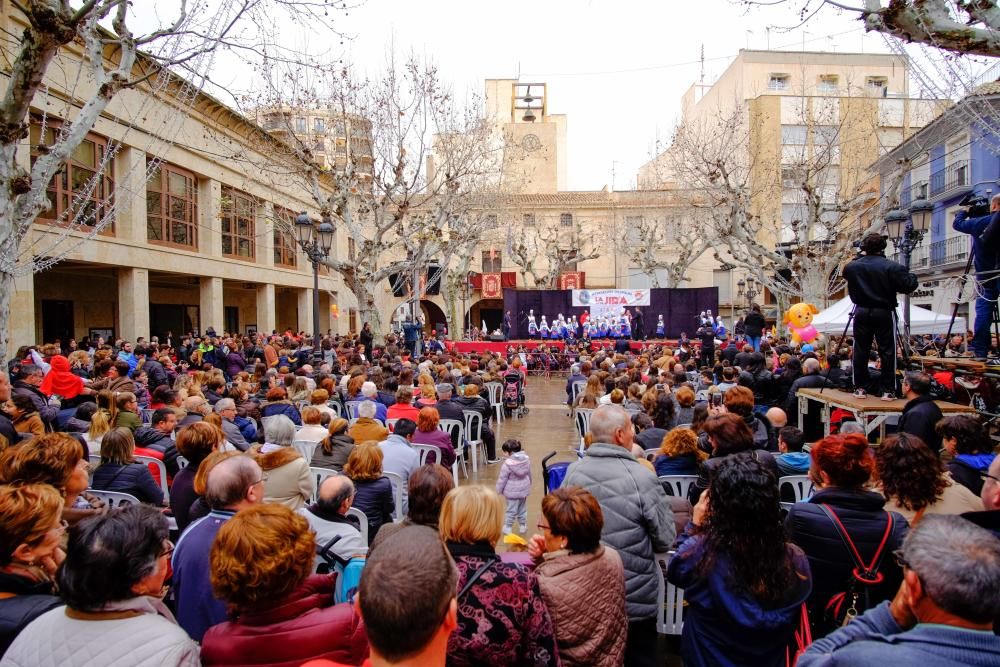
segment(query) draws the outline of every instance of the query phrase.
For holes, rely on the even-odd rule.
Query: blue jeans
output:
[[[761,336],[752,336],[748,335],[747,338],[748,342],[752,345],[755,352],[759,352],[760,348]]]
[[[507,499],[503,531],[505,533],[509,533],[515,520],[519,523],[520,531],[527,533],[527,499]]]
[[[989,351],[991,340],[992,313],[1000,293],[1000,287],[997,283],[997,278],[992,277],[986,280],[980,280],[978,287],[979,294],[975,306],[975,326],[974,335],[971,347],[976,357],[987,357]]]

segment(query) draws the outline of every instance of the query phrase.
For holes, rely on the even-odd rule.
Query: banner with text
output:
[[[632,308],[636,306],[650,306],[650,289],[635,289],[631,290],[619,289],[581,289],[572,291],[572,306],[589,308],[591,317],[601,317],[619,315],[624,308]]]

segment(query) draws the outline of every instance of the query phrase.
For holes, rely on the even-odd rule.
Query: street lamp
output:
[[[921,242],[929,226],[934,205],[923,199],[918,199],[912,202],[909,210],[892,209],[885,216],[885,223],[895,249],[900,255],[905,268],[909,273],[911,266],[912,252]],[[910,350],[910,294],[904,294],[903,301],[903,343],[904,353],[908,358]]]
[[[748,301],[748,305],[752,305],[755,297],[759,295],[759,287],[761,287],[752,276],[747,276],[745,280],[743,278],[737,282],[738,290],[737,296],[741,297],[745,296]]]
[[[307,213],[303,211],[296,217],[294,227],[296,240],[313,265],[313,356],[316,368],[322,363],[321,335],[319,321],[319,264],[328,259],[334,236],[334,228],[328,216],[324,215],[323,220],[319,225],[315,225]]]

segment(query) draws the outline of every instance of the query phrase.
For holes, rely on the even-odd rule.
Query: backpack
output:
[[[865,564],[850,536],[833,509],[828,504],[818,504],[824,513],[830,518],[853,560],[854,567],[843,591],[832,596],[824,608],[826,620],[835,627],[847,625],[857,616],[862,614],[872,606],[868,588],[882,582],[884,577],[879,571],[894,524],[891,512],[885,512],[887,519],[885,531],[878,546],[869,563]]]
[[[504,379],[503,399],[505,408],[517,408],[520,403],[520,383],[519,379],[513,380],[511,375],[507,375]]]
[[[334,571],[337,576],[334,597],[334,604],[346,602],[353,604],[365,563],[365,558],[356,556],[349,559],[343,559],[331,550],[333,545],[341,539],[343,535],[336,535],[323,546],[317,545],[317,553],[323,561],[317,569],[317,574],[327,574]]]

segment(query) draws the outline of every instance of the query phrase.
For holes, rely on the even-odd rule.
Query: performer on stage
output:
[[[542,314],[541,321],[539,328],[540,336],[542,340],[548,340],[550,333],[550,329],[548,324],[546,320],[546,316]]]
[[[854,395],[858,398],[866,398],[869,387],[869,375],[867,361],[873,339],[876,343],[881,364],[880,386],[883,401],[895,400],[896,367],[896,352],[894,340],[895,325],[896,293],[912,293],[918,286],[917,276],[902,265],[886,258],[884,252],[887,244],[886,237],[872,232],[863,238],[861,248],[865,255],[848,262],[843,271],[850,298],[855,305],[853,328],[854,337],[853,366]]]
[[[983,233],[1000,209],[1000,195],[994,196],[989,205],[989,212],[984,215],[985,197],[980,196],[976,197],[967,197],[959,203],[965,207],[956,213],[953,224],[954,230],[972,235],[975,270],[977,274],[977,296],[975,308],[975,327],[972,347],[975,357],[985,359],[989,354],[991,336],[992,312],[1000,293],[996,271],[1000,266],[1000,259],[995,248],[991,248],[985,241]]]
[[[632,333],[631,322],[628,311],[626,311],[625,316],[621,318],[622,323],[621,338],[632,339]]]
[[[509,340],[512,329],[512,321],[511,314],[508,309],[505,313],[502,323],[502,330],[504,341]]]
[[[644,327],[644,320],[642,312],[640,308],[636,306],[632,321],[632,326],[634,340],[645,340],[646,338]]]
[[[529,339],[537,339],[539,334],[537,322],[533,313],[533,309],[530,309],[528,317],[528,335]]]
[[[665,326],[663,316],[662,314],[659,314],[655,333],[656,337],[661,339],[665,337]]]

